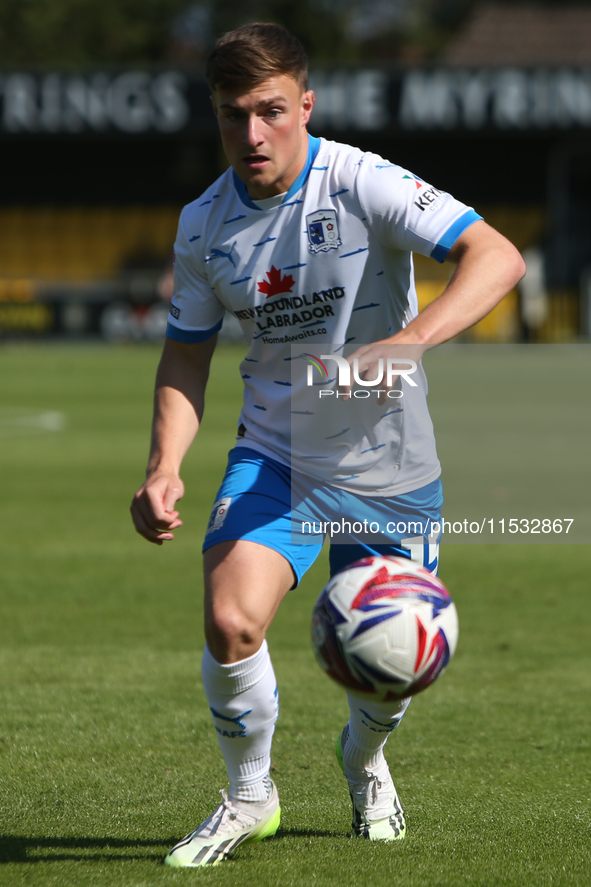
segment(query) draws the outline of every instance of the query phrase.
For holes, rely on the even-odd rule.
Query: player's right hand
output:
[[[174,538],[173,530],[181,526],[182,522],[179,518],[179,513],[175,508],[176,503],[184,494],[184,486],[179,476],[171,473],[157,471],[149,476],[134,496],[130,508],[132,518],[136,531],[150,542],[159,545]]]

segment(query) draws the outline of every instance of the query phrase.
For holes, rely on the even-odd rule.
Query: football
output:
[[[359,560],[332,577],[319,596],[312,616],[312,642],[318,662],[327,674],[350,692],[370,696],[380,701],[404,698],[424,690],[443,672],[456,648],[458,633],[457,609],[441,580],[406,558],[372,556]]]

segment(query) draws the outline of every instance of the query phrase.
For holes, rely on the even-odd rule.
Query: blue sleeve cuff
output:
[[[435,246],[430,255],[437,261],[441,263],[444,261],[449,251],[453,246],[461,234],[471,225],[478,220],[482,220],[482,216],[471,209],[465,212],[460,218],[456,220],[446,232],[440,242]]]
[[[167,337],[182,343],[191,344],[203,342],[209,339],[221,329],[223,321],[223,317],[216,325],[206,330],[183,330],[175,326],[169,322],[167,323],[166,334]]]

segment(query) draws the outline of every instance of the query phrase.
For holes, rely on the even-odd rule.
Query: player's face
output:
[[[304,91],[290,75],[277,75],[246,91],[216,88],[212,97],[213,106],[217,117],[224,149],[229,162],[241,180],[245,183],[249,196],[255,200],[268,198],[287,191],[302,170],[307,158],[308,144],[306,128],[314,103],[313,91]]]

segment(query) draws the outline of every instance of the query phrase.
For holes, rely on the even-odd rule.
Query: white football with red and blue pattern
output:
[[[371,556],[358,561],[332,577],[319,596],[312,616],[312,641],[318,662],[328,675],[350,692],[372,696],[375,700],[385,701],[409,697],[427,688],[445,669],[456,648],[458,635],[458,621],[456,607],[441,580],[406,558]]]

